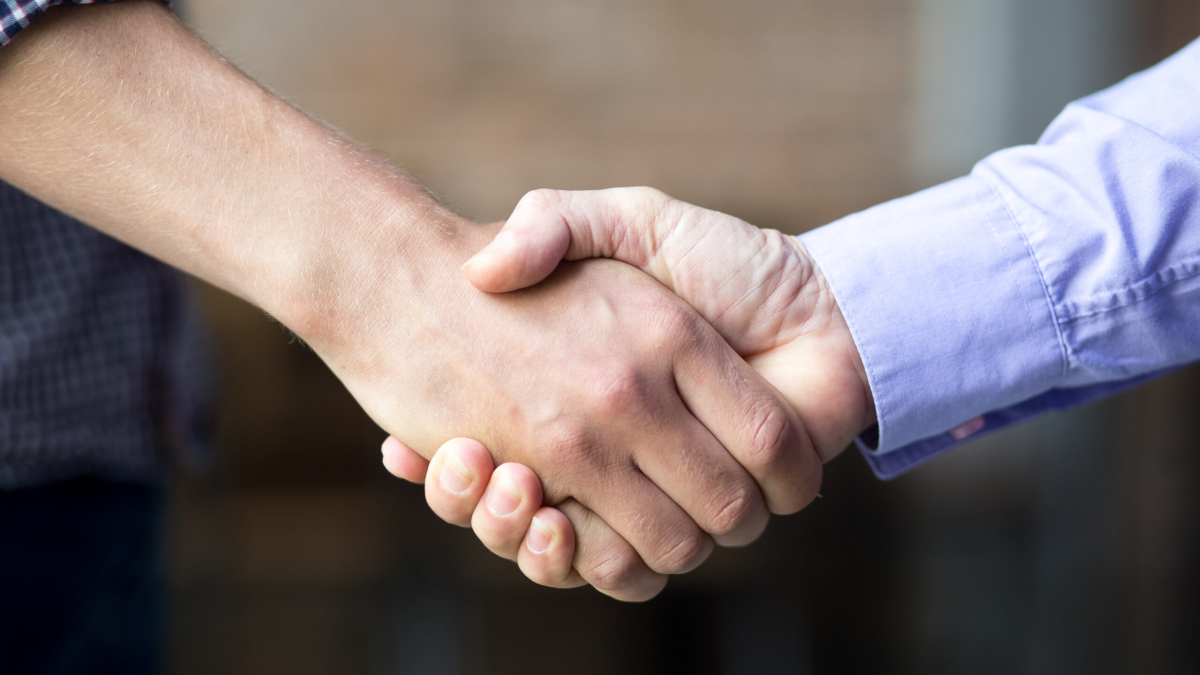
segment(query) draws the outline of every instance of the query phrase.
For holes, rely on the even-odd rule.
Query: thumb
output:
[[[541,190],[526,194],[495,238],[477,254],[462,266],[469,281],[480,290],[495,293],[517,290],[537,283],[552,273],[571,245],[571,231],[560,209],[562,200],[556,191]]]
[[[656,248],[654,224],[670,200],[664,193],[648,188],[616,188],[599,191],[573,191],[539,190],[527,193],[493,241],[463,266],[469,281],[482,291],[505,292],[530,286],[546,278],[563,259],[574,260],[596,257],[614,258],[644,269]]]

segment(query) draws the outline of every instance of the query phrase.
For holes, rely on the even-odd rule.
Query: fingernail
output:
[[[460,267],[460,271],[466,271],[470,265],[476,261],[479,256],[478,254],[470,258]]]
[[[501,476],[487,494],[487,505],[492,514],[499,517],[509,516],[521,503],[520,495],[515,485],[508,479]]]
[[[527,545],[532,552],[539,554],[544,552],[549,546],[553,539],[553,532],[551,528],[538,518],[534,517],[529,531],[527,537]]]
[[[444,462],[440,476],[440,483],[447,490],[455,494],[461,494],[469,490],[475,480],[475,474],[459,459],[451,454]]]

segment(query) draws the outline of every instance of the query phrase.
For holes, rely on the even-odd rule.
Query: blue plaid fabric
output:
[[[163,476],[174,448],[196,458],[207,432],[208,374],[202,331],[191,308],[182,274],[38,201],[10,185],[0,182],[0,490],[30,486],[86,475],[119,480],[155,481]]]
[[[28,26],[31,20],[51,6],[63,4],[94,4],[98,2],[109,2],[113,0],[0,0],[0,47],[6,46],[20,30]]]
[[[203,332],[189,301],[186,284],[179,273],[0,181],[0,489],[15,489],[83,476],[152,482],[163,477],[173,451],[186,460],[201,460],[209,429],[209,370]],[[111,0],[0,0],[0,48],[51,5],[89,4]]]
[[[8,44],[19,31],[28,26],[33,19],[51,6],[66,4],[97,4],[116,0],[0,0],[0,49]],[[168,6],[172,4],[170,0],[163,0],[163,4]]]

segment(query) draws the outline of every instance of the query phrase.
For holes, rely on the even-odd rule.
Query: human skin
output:
[[[577,579],[621,599],[647,599],[662,589],[666,574],[690,570],[718,543],[741,544],[758,537],[771,511],[794,512],[814,497],[821,465],[799,419],[776,391],[752,370],[690,307],[638,270],[608,260],[567,266],[533,290],[489,295],[472,288],[458,268],[496,231],[455,217],[402,173],[271,94],[215,54],[156,2],[131,2],[52,9],[0,52],[0,177],[75,218],[263,308],[309,344],[378,424],[426,459],[445,440],[463,435],[485,442],[499,461],[515,461],[538,473],[547,503],[558,505],[588,537],[576,547]]]
[[[604,256],[636,266],[690,303],[728,343],[784,395],[804,424],[822,461],[830,461],[876,418],[864,367],[848,327],[825,279],[797,238],[758,228],[729,215],[697,207],[646,187],[580,192],[541,190],[526,195],[495,240],[467,264],[465,274],[481,290],[502,293],[539,283],[562,261]],[[571,571],[572,541],[586,542],[589,533],[571,531],[569,521],[541,503],[536,477],[528,468],[508,463],[491,470],[492,462],[485,446],[468,439],[459,439],[440,450],[427,470],[426,491],[431,508],[451,522],[469,521],[478,536],[493,552],[517,560],[524,574],[543,585],[568,586],[577,581]],[[384,445],[385,463],[396,476],[419,481],[426,467],[393,438]],[[480,482],[464,491],[447,491],[438,479],[446,461],[470,463]],[[501,493],[520,506],[500,515],[493,506]]]

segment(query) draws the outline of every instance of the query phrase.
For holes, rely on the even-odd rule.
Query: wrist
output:
[[[822,307],[822,311],[829,316],[827,326],[833,340],[840,344],[857,382],[861,398],[861,421],[855,424],[855,436],[876,423],[876,412],[873,395],[864,363],[844,315],[827,280],[816,263],[812,261],[812,282],[818,290],[819,302]]]
[[[297,237],[295,250],[287,256],[278,290],[268,296],[251,298],[317,350],[336,352],[353,344],[366,330],[397,330],[400,326],[376,327],[380,304],[410,306],[409,320],[425,304],[458,292],[459,267],[488,240],[481,227],[452,214],[401,174],[384,177],[385,184],[368,180],[366,184],[351,188],[316,212],[307,234]]]
[[[799,262],[796,276],[802,280],[796,303],[798,310],[787,342],[772,353],[751,357],[751,363],[781,390],[800,415],[822,461],[831,460],[858,435],[875,422],[875,405],[865,366],[847,321],[838,304],[832,286],[803,244],[793,238]]]
[[[20,43],[7,47],[0,79],[6,94],[0,101],[0,135],[11,141],[0,158],[0,176],[41,200],[149,254],[254,303],[314,344],[338,337],[348,309],[362,314],[370,292],[413,293],[431,271],[466,258],[468,223],[451,215],[402,173],[270,93],[218,57],[156,3],[114,3],[84,10],[56,12],[22,35]],[[78,52],[98,55],[79,62]],[[370,289],[383,281],[391,288]]]

